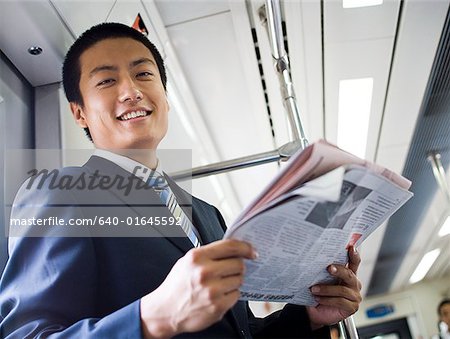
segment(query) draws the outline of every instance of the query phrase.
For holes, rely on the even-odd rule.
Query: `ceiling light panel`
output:
[[[394,43],[399,3],[394,1],[378,6],[356,11],[345,11],[340,2],[326,0],[324,8],[324,34],[325,126],[325,136],[330,142],[338,143],[339,85],[341,80],[352,79],[373,78],[373,91],[368,130],[366,151],[358,151],[360,155],[364,154],[365,158],[374,161],[383,112]],[[348,137],[356,134],[355,129]]]
[[[387,86],[392,49],[393,39],[387,38],[367,41],[353,42],[326,45],[325,52],[325,113],[326,111],[325,119],[326,137],[330,142],[337,143],[338,137],[339,89],[341,80],[352,79],[373,78],[373,89],[367,138],[367,146],[364,152],[366,159],[373,161],[375,156],[385,97]],[[356,133],[353,129],[350,136]],[[355,127],[352,123],[348,128]]]
[[[411,283],[415,283],[423,279],[434,263],[438,257],[440,253],[440,249],[434,249],[434,250],[427,252],[422,259],[416,268],[409,281]]]
[[[448,217],[447,217],[445,221],[439,231],[438,234],[441,238],[442,237],[450,234],[450,216]]]
[[[346,9],[355,8],[367,7],[380,5],[383,4],[383,0],[343,0],[342,3],[342,7]]]
[[[365,158],[370,117],[373,89],[373,78],[362,78],[358,79],[352,79],[340,80],[339,85],[338,124],[337,144],[339,147],[361,158]]]

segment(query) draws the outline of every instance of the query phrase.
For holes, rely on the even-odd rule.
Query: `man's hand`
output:
[[[239,289],[243,282],[243,277],[245,268],[244,259],[255,259],[257,255],[249,244],[238,240],[222,240],[191,250],[183,257],[178,260],[162,284],[155,290],[141,299],[141,322],[145,338],[171,337],[179,333],[200,331],[220,320],[224,315],[238,300],[240,295]]]
[[[308,307],[307,309],[313,330],[325,325],[333,324],[346,318],[356,312],[362,299],[360,292],[361,288],[361,284],[356,275],[361,260],[359,255],[354,247],[350,247],[348,252],[349,262],[347,266],[337,265],[330,265],[328,268],[329,273],[340,280],[340,285],[316,285],[311,288],[311,291],[318,303],[316,307]]]

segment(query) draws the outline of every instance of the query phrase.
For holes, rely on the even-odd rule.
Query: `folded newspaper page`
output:
[[[310,287],[318,283],[334,281],[325,268],[331,263],[344,264],[348,262],[347,251],[349,246],[358,246],[378,227],[414,195],[408,191],[410,181],[386,169],[358,158],[326,142],[321,140],[291,158],[288,163],[267,188],[244,211],[227,231],[224,237],[243,240],[252,244],[259,254],[258,260],[246,261],[246,273],[241,290],[241,300],[285,302],[301,305],[317,305],[310,291]]]

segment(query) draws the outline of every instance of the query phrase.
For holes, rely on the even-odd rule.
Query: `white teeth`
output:
[[[125,114],[118,118],[121,120],[124,121],[138,117],[147,116],[147,112],[143,110],[139,111],[135,111]]]

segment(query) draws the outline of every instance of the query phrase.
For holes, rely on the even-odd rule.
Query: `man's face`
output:
[[[71,102],[71,109],[77,123],[82,127],[88,127],[94,143],[97,148],[106,149],[155,149],[167,132],[169,108],[157,65],[151,52],[141,43],[130,38],[111,38],[99,42],[83,52],[80,58],[80,65],[81,73],[79,86],[83,100],[83,106]]]
[[[447,303],[440,307],[440,320],[446,323],[450,330],[450,303]]]

